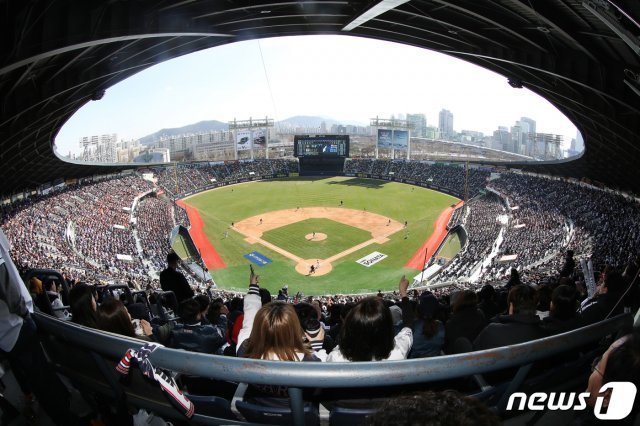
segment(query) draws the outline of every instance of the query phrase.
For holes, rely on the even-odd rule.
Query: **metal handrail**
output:
[[[613,318],[569,332],[520,344],[469,353],[410,360],[374,362],[334,363],[304,363],[258,360],[211,355],[160,347],[151,354],[150,359],[156,366],[180,373],[230,381],[296,387],[312,387],[323,388],[391,386],[431,382],[484,373],[524,365],[577,348],[624,329],[631,329],[633,319],[631,314],[623,314]],[[41,331],[61,336],[72,343],[110,357],[117,358],[123,356],[127,349],[141,347],[144,342],[95,330],[60,320],[37,312],[35,318]]]

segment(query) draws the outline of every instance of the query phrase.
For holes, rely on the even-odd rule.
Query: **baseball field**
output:
[[[434,244],[434,224],[441,235],[451,210],[450,206],[460,201],[451,196],[430,190],[400,183],[348,177],[296,178],[253,182],[224,187],[194,195],[181,201],[188,211],[192,225],[191,232],[219,288],[244,291],[247,287],[250,262],[261,277],[261,285],[275,294],[286,284],[290,295],[301,292],[307,295],[371,292],[396,288],[399,278],[405,273],[409,279],[418,273],[427,243]]]

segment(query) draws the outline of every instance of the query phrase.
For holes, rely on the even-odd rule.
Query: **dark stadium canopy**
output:
[[[52,150],[54,136],[67,119],[87,102],[98,100],[110,86],[159,62],[210,47],[255,38],[313,34],[339,34],[368,37],[422,47],[460,58],[504,75],[515,89],[523,86],[543,96],[570,118],[584,135],[586,152],[578,161],[524,167],[530,170],[601,181],[607,185],[640,192],[640,137],[640,3],[636,0],[478,0],[284,1],[275,2],[203,0],[0,0],[0,195],[59,179],[85,176],[119,170],[126,166],[105,166],[70,164],[59,159]],[[386,5],[399,5],[384,12]]]

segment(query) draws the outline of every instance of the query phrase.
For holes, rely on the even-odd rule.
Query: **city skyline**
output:
[[[522,117],[532,117],[538,124],[539,132],[561,134],[565,138],[564,149],[576,135],[576,127],[547,101],[526,89],[514,89],[508,86],[506,78],[460,60],[422,49],[385,42],[344,36],[306,36],[279,38],[242,42],[203,51],[166,62],[144,71],[108,89],[102,100],[88,103],[65,124],[55,139],[57,148],[62,153],[79,150],[78,140],[84,136],[117,132],[121,139],[137,139],[164,128],[179,127],[200,121],[213,119],[222,121],[268,116],[278,120],[297,115],[314,115],[336,120],[344,124],[367,124],[372,116],[388,117],[400,114],[425,114],[427,125],[437,127],[438,112],[445,108],[455,114],[454,131],[473,130],[489,135],[500,126],[510,127]],[[404,59],[407,66],[388,67]]]

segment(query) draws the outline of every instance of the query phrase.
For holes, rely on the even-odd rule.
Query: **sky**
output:
[[[527,89],[512,89],[507,82],[507,78],[461,60],[420,48],[350,36],[297,36],[245,41],[205,50],[167,61],[143,71],[107,89],[103,99],[86,103],[62,128],[56,138],[56,145],[60,153],[78,152],[80,137],[116,132],[119,139],[137,139],[164,128],[178,127],[204,120],[226,121],[268,117],[281,120],[297,115],[314,115],[334,119],[346,124],[367,124],[372,117],[386,118],[408,113],[424,113],[430,126],[438,126],[438,111],[446,108],[454,114],[454,131],[475,130],[489,135],[499,126],[511,127],[521,117],[529,117],[537,121],[537,132],[563,134],[565,149],[576,134],[576,126],[546,100]]]

